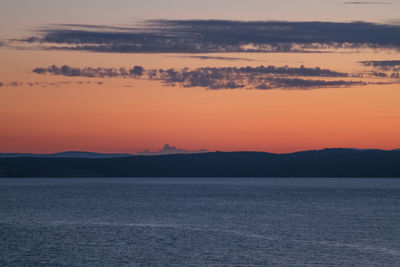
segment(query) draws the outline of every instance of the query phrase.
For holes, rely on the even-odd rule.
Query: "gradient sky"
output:
[[[331,147],[378,148],[387,149],[400,148],[400,77],[400,36],[399,17],[400,5],[398,1],[341,1],[331,0],[237,1],[177,1],[154,0],[144,1],[72,1],[43,0],[39,1],[3,0],[0,4],[0,152],[29,152],[44,153],[71,150],[136,153],[145,150],[157,151],[166,143],[189,150],[205,149],[212,151],[252,150],[275,152],[284,152]],[[237,21],[265,21],[278,20],[288,24],[277,25],[270,23],[251,25],[244,29],[217,21],[204,26],[200,20],[189,25],[188,19],[225,19]],[[121,74],[120,67],[129,70],[140,65],[145,71],[142,76]],[[75,68],[74,72],[49,70],[51,65]],[[164,23],[147,26],[142,21],[151,19],[167,19]],[[68,26],[55,24],[68,24],[113,26],[114,28],[91,28],[87,26]],[[155,77],[151,77],[151,70],[172,70],[168,74],[161,72]],[[273,72],[258,69],[260,65],[273,67]],[[184,20],[171,27],[167,20]],[[106,76],[104,70],[113,68],[117,72]],[[157,30],[151,40],[146,37],[150,30]],[[290,24],[300,21],[313,21],[308,25]],[[352,24],[353,20],[379,24]],[[319,22],[343,22],[343,24],[323,24]],[[236,67],[235,73],[226,69]],[[220,37],[228,31],[229,37]],[[183,81],[180,77],[191,77]],[[292,40],[297,37],[306,39]],[[249,67],[246,71],[240,67]]]

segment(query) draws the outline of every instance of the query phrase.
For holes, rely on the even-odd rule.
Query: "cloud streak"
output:
[[[346,1],[342,3],[348,5],[391,5],[395,4],[394,2],[390,1]]]
[[[203,60],[215,60],[232,61],[256,61],[256,60],[248,58],[232,57],[213,56],[197,56],[194,55],[190,56],[179,56],[182,57],[187,58],[191,58]]]
[[[42,88],[51,87],[56,87],[74,85],[86,85],[90,84],[101,85],[104,83],[101,81],[77,81],[73,82],[69,81],[49,82],[26,82],[26,83],[15,81],[14,81],[6,83],[0,82],[0,87],[18,87],[22,86],[37,87],[44,87]]]
[[[360,63],[364,65],[365,66],[373,67],[378,68],[393,68],[400,67],[400,60],[384,60],[380,61],[361,61]]]
[[[65,65],[60,67],[53,65],[47,68],[37,68],[33,69],[33,73],[40,74],[44,74],[48,73],[54,75],[60,75],[70,77],[79,77],[98,78],[125,77],[130,76],[139,77],[144,73],[144,68],[140,66],[136,66],[130,69],[122,68],[117,69],[115,68],[100,68],[102,67],[94,68],[76,68]]]
[[[39,45],[42,49],[73,50],[111,53],[115,52],[122,53],[200,53],[223,52],[319,52],[334,48],[358,48],[362,47],[379,48],[391,48],[400,49],[400,26],[391,24],[378,24],[359,22],[344,23],[326,22],[299,22],[277,21],[237,21],[215,20],[155,20],[144,22],[140,27],[119,27],[84,25],[57,25],[39,29],[36,35],[19,41],[35,46]]]
[[[349,78],[348,74],[318,67],[310,68],[304,66],[296,67],[283,66],[233,67],[207,67],[192,69],[187,68],[179,69],[146,69],[141,66],[135,66],[129,69],[121,68],[76,68],[64,65],[60,67],[54,65],[46,68],[35,68],[32,72],[43,75],[46,74],[73,77],[108,78],[122,78],[143,79],[159,81],[166,85],[171,86],[178,85],[184,87],[201,87],[214,90],[225,89],[237,89],[241,88],[266,90],[273,89],[309,89],[321,87],[340,87],[366,84],[360,81],[337,80],[337,78]]]
[[[184,74],[190,74],[202,72],[212,72],[216,75],[220,76],[220,78],[225,75],[234,74],[238,75],[243,74],[277,74],[301,76],[334,77],[347,77],[348,73],[339,72],[327,69],[323,69],[319,67],[311,68],[303,66],[297,67],[282,66],[280,67],[270,65],[266,67],[262,65],[255,67],[212,67],[198,68],[192,71],[186,68],[181,72]],[[89,67],[83,68],[77,68],[66,65],[60,67],[53,65],[46,68],[37,68],[33,69],[33,72],[39,74],[46,74],[59,75],[73,77],[99,77],[103,78],[110,77],[126,77],[131,76],[136,77],[140,77],[145,74],[149,76],[153,76],[155,71],[162,75],[166,74],[172,76],[179,73],[174,69],[165,70],[161,69],[152,69],[146,70],[141,66],[135,66],[131,69],[121,68],[100,68],[102,67],[94,68]]]

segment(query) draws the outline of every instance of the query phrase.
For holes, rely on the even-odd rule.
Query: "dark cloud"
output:
[[[192,69],[187,68],[179,69],[145,69],[140,66],[136,66],[130,69],[86,68],[75,68],[67,66],[58,67],[54,65],[47,68],[36,68],[32,71],[38,74],[46,74],[67,76],[98,77],[120,77],[137,79],[138,78],[160,81],[166,85],[173,86],[178,85],[184,87],[201,87],[214,90],[223,89],[236,89],[240,88],[257,89],[292,89],[297,88],[301,89],[321,87],[338,87],[365,84],[359,81],[330,80],[312,79],[305,79],[299,77],[321,77],[333,79],[338,77],[345,78],[350,76],[348,74],[318,67],[312,68],[302,66],[298,67],[278,66],[238,67],[207,67]]]
[[[130,75],[139,76],[139,77],[142,76],[145,70],[142,66],[134,66],[133,68],[129,70],[129,73]]]
[[[331,81],[323,80],[315,80],[295,78],[274,78],[270,79],[270,85],[271,89],[278,88],[298,88],[303,89],[323,87],[346,87],[356,85],[365,85],[366,83],[359,81],[355,81],[333,80],[329,80]]]
[[[175,147],[176,146],[171,146],[167,144],[165,144],[163,148],[160,151],[152,152],[148,150],[147,150],[137,153],[137,155],[162,155],[181,154],[191,154],[204,153],[209,152],[205,149],[197,150],[187,150]]]
[[[35,45],[39,45],[44,49],[80,50],[98,52],[138,53],[199,53],[222,52],[309,52],[322,51],[328,48],[353,48],[357,47],[388,48],[400,49],[400,26],[391,24],[378,24],[359,22],[344,23],[324,22],[252,21],[196,20],[154,20],[145,22],[139,27],[115,27],[80,25],[56,25],[38,30],[37,35],[20,41]]]
[[[210,89],[229,89],[246,88],[269,89],[284,87],[302,87],[313,87],[318,86],[317,82],[305,80],[301,84],[300,79],[277,78],[277,76],[296,76],[319,77],[347,77],[347,74],[319,68],[307,68],[303,66],[296,68],[290,67],[260,66],[258,67],[223,67],[215,68],[209,67],[193,69],[193,70],[186,68],[181,70],[169,69],[167,70],[159,69],[156,74],[151,76],[151,79],[159,80],[166,84],[171,85],[178,84],[184,87],[204,87]],[[335,84],[329,83],[320,83],[321,86],[332,86]]]
[[[370,67],[374,69],[375,70],[371,72],[372,75],[380,77],[389,77],[393,79],[399,79],[400,65],[400,60],[383,60],[379,61],[361,61],[360,63],[366,67]]]
[[[166,75],[172,79],[185,79],[186,76],[197,75],[196,73],[212,73],[215,79],[230,75],[253,74],[276,74],[302,76],[333,77],[347,77],[348,73],[339,72],[327,69],[323,69],[319,67],[311,68],[303,66],[297,67],[282,66],[280,67],[270,65],[265,67],[266,66],[261,65],[257,67],[211,67],[199,68],[192,70],[185,68],[180,72],[174,69],[169,69],[165,70],[161,69],[152,69],[146,70],[141,66],[135,66],[131,69],[119,68],[91,68],[93,67],[79,68],[71,67],[67,65],[60,67],[53,65],[46,68],[37,68],[33,69],[33,72],[39,74],[47,74],[75,77],[81,76],[82,77],[119,77],[132,76],[139,77],[146,74],[151,78],[158,75],[164,76]],[[183,75],[182,77],[178,75]]]
[[[48,73],[54,75],[59,75],[71,77],[84,77],[95,78],[115,77],[142,76],[144,69],[140,66],[135,66],[131,69],[119,68],[120,69],[112,68],[100,68],[102,67],[94,68],[76,68],[65,65],[60,67],[53,65],[46,68],[37,68],[33,69],[33,72],[39,74],[44,74]]]
[[[400,67],[400,60],[385,60],[381,61],[361,61],[360,63],[364,65],[365,66],[367,66],[379,68],[387,68]]]
[[[364,64],[362,65],[377,67],[387,66],[389,67],[400,66],[400,60],[385,60],[381,61],[361,61],[360,63]]]
[[[373,71],[369,73],[371,74],[370,75],[374,77],[378,77],[383,78],[388,77],[388,74],[384,72]]]

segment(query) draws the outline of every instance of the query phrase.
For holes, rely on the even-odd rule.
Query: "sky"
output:
[[[194,1],[182,0],[116,1],[2,0],[0,4],[0,152],[22,152],[45,153],[74,150],[116,153],[138,153],[144,151],[158,151],[166,144],[190,151],[263,151],[280,153],[336,147],[400,149],[400,11],[400,1],[346,1],[326,0],[238,1],[234,0]]]

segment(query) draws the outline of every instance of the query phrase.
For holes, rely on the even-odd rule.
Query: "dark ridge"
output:
[[[194,154],[184,154],[149,156],[137,156],[118,158],[102,158],[98,159],[80,158],[38,158],[32,157],[10,158],[0,158],[0,177],[400,177],[400,151],[341,149],[327,149],[323,150],[308,151],[286,154],[275,154],[260,152],[217,152]]]

